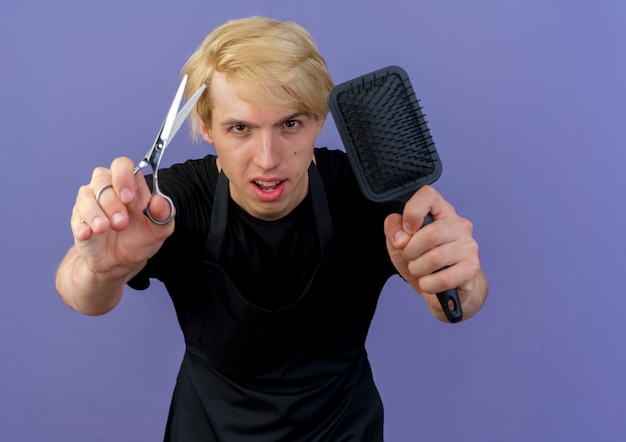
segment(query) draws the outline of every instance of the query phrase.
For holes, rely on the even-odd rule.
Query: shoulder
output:
[[[332,170],[336,171],[345,169],[346,167],[350,168],[347,155],[344,151],[336,149],[330,149],[326,147],[317,147],[314,151],[316,163],[320,170]]]
[[[340,150],[335,150],[324,147],[315,148],[315,159],[318,170],[327,190],[336,190],[336,188],[345,186],[346,182],[354,181],[352,169],[347,157],[346,153]]]
[[[329,203],[336,208],[349,207],[353,210],[357,208],[366,212],[377,213],[383,217],[392,212],[401,212],[402,203],[391,201],[384,203],[376,203],[369,200],[365,197],[359,185],[350,162],[346,153],[341,150],[335,150],[324,147],[315,148],[315,153],[316,163],[323,182]]]
[[[180,185],[184,184],[191,185],[216,181],[218,173],[216,165],[216,155],[206,155],[205,157],[197,159],[191,159],[184,162],[175,164],[159,171],[159,179],[163,178],[165,180],[175,182]]]
[[[176,219],[177,227],[185,225],[186,229],[193,229],[193,225],[203,226],[209,217],[214,197],[218,173],[216,165],[216,156],[208,155],[202,158],[189,160],[182,163],[176,164],[159,171],[159,183],[162,191],[173,199],[177,212]]]
[[[208,155],[202,158],[188,160],[182,163],[175,164],[159,171],[159,182],[163,191],[168,190],[175,196],[183,197],[198,194],[206,196],[208,193],[212,196],[217,179],[218,173],[216,165],[216,157],[213,155]]]
[[[348,159],[346,153],[340,150],[329,149],[325,147],[315,148],[315,155],[316,165],[321,177],[325,190],[327,199],[331,208],[334,213],[341,212],[349,207],[353,210],[360,206],[363,210],[371,210],[371,205],[364,197],[359,187]]]

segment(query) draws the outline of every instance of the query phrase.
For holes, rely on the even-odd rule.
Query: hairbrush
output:
[[[442,165],[419,102],[406,72],[398,66],[389,66],[337,85],[331,91],[329,97],[330,110],[359,185],[364,195],[369,199],[376,202],[397,201],[404,203],[422,186],[435,182],[441,175]],[[448,320],[453,323],[462,320],[462,311],[456,288],[436,294]],[[428,214],[424,221],[424,225],[434,221],[432,215]]]

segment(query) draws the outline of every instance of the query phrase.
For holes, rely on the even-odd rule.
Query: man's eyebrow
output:
[[[281,121],[287,121],[295,119],[305,114],[305,113],[301,111],[297,111],[292,114],[282,119]]]
[[[219,125],[222,126],[227,127],[225,126],[231,127],[229,126],[244,125],[249,126],[252,124],[242,119],[232,118],[228,119],[220,122]]]
[[[256,125],[244,119],[234,118],[229,118],[222,121],[218,124],[223,127],[229,127],[239,125],[243,125],[251,127],[255,127]],[[287,121],[293,120],[303,115],[306,115],[306,113],[302,111],[297,111],[293,113],[279,119],[276,123],[277,126]]]

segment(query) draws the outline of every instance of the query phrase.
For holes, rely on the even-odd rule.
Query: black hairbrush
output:
[[[380,202],[394,200],[406,202],[421,186],[435,182],[441,175],[442,166],[420,105],[406,72],[398,66],[389,66],[335,86],[330,93],[329,100],[330,109],[360,187],[365,196],[371,200]],[[456,288],[436,294],[448,320],[453,323],[462,320],[462,311]],[[424,226],[434,220],[430,214],[424,219]]]

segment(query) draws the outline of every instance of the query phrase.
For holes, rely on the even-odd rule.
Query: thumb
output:
[[[394,248],[399,249],[403,249],[408,243],[411,237],[408,233],[403,230],[402,225],[402,215],[394,213],[388,216],[385,220],[384,225],[384,229],[385,235],[388,241]]]
[[[172,220],[175,214],[175,208],[171,199],[164,195],[156,194],[152,196],[146,209],[146,214],[150,217],[152,221],[158,224],[167,224],[171,220]]]

